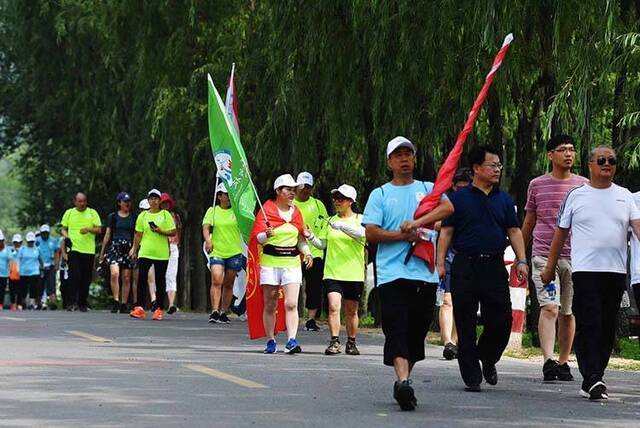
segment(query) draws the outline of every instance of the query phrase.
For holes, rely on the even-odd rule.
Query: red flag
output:
[[[247,311],[247,321],[250,339],[257,339],[266,336],[263,321],[263,312],[264,308],[263,295],[260,280],[260,256],[261,248],[257,239],[258,234],[266,231],[267,227],[278,227],[286,222],[280,217],[277,206],[273,201],[269,200],[264,204],[263,209],[257,214],[250,238],[248,250],[247,277],[246,299]],[[276,317],[275,334],[286,329],[284,301],[284,293],[280,288],[278,302],[276,310]],[[303,234],[304,223],[300,211],[295,206],[293,216],[290,223],[298,229],[299,233]]]
[[[501,65],[513,38],[512,33],[506,36],[501,48],[494,59],[492,67],[490,71],[487,75],[483,86],[474,103],[467,120],[462,130],[457,137],[456,143],[439,170],[432,192],[422,199],[419,206],[414,214],[414,219],[418,219],[431,211],[438,205],[443,194],[451,187],[454,174],[458,167],[463,148],[468,135],[472,130],[480,109],[487,95],[489,88],[494,80],[495,74]],[[426,262],[430,270],[433,271],[435,267],[435,261],[434,246],[432,242],[418,240],[413,248],[413,255],[422,259]],[[426,228],[433,229],[434,225],[425,225]]]

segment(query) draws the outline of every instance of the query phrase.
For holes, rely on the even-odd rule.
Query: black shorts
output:
[[[401,357],[412,363],[425,359],[425,341],[431,322],[434,310],[437,284],[405,279],[400,279],[377,286],[381,305],[382,327],[385,336],[384,353],[384,365],[393,366],[394,358]]]
[[[330,279],[325,279],[324,281],[327,293],[336,292],[341,294],[343,299],[347,300],[358,301],[360,300],[363,290],[364,286],[364,282],[352,281],[345,281]]]

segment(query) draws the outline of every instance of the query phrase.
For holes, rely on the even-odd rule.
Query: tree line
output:
[[[207,72],[223,88],[232,63],[236,63],[241,137],[259,193],[265,194],[276,174],[308,170],[317,177],[317,194],[325,199],[330,189],[344,181],[355,185],[363,203],[370,190],[387,179],[383,146],[394,136],[404,135],[419,145],[417,177],[432,180],[440,163],[453,144],[504,36],[511,31],[516,37],[467,145],[491,143],[504,148],[504,184],[522,209],[529,180],[547,169],[543,144],[550,135],[561,132],[574,136],[578,146],[578,172],[587,174],[586,156],[591,147],[607,143],[621,153],[620,183],[633,187],[640,183],[640,67],[640,2],[631,0],[604,1],[544,0],[534,2],[426,0],[301,0],[209,0],[114,2],[95,0],[0,0],[0,149],[3,155],[19,152],[14,172],[26,187],[19,220],[25,225],[57,222],[77,189],[88,192],[90,204],[104,216],[115,208],[114,196],[123,188],[141,199],[152,186],[170,192],[178,201],[185,226],[180,274],[182,305],[202,309],[207,305],[207,282],[201,250],[200,219],[213,197],[214,169],[207,134]]]

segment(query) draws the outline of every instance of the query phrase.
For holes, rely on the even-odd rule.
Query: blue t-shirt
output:
[[[5,246],[3,250],[0,251],[0,278],[9,278],[9,261],[12,256],[12,252],[9,247]]]
[[[59,242],[56,238],[50,237],[46,240],[45,240],[40,237],[38,237],[36,241],[36,245],[40,253],[43,263],[44,267],[49,267],[54,265],[55,259],[55,254],[59,247]]]
[[[40,255],[39,250],[35,246],[31,247],[25,245],[20,248],[16,257],[18,261],[20,274],[22,276],[31,276],[40,274]]]
[[[415,180],[411,185],[397,186],[387,183],[380,187],[373,190],[368,199],[363,216],[362,224],[366,226],[368,224],[376,225],[387,231],[398,231],[402,223],[408,220],[413,220],[414,213],[423,197],[431,193],[434,183]],[[405,279],[423,281],[437,284],[439,280],[436,272],[430,272],[425,262],[417,257],[411,257],[405,265],[404,261],[411,245],[408,241],[378,242],[376,258],[376,269],[378,286],[400,279]],[[447,198],[443,194],[443,199]]]

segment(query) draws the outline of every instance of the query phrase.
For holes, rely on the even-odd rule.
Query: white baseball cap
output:
[[[1,229],[0,231],[0,240],[4,240],[5,238],[3,233]]]
[[[228,193],[228,192],[224,183],[219,183],[217,187],[216,188],[216,192],[221,193]]]
[[[357,192],[355,188],[354,187],[347,184],[343,184],[337,188],[332,190],[331,193],[333,195],[337,193],[338,193],[350,199],[355,202],[357,197]]]
[[[50,226],[47,224],[42,224],[40,228],[40,233],[50,232]]]
[[[161,198],[162,194],[161,193],[158,189],[152,188],[148,193],[148,198],[152,196],[156,196],[159,198]]]
[[[28,232],[26,235],[26,241],[29,242],[34,242],[36,239],[35,233],[31,232]]]
[[[298,186],[298,184],[293,178],[291,174],[284,174],[278,177],[277,177],[275,181],[273,186],[274,190],[279,188],[282,187],[291,187],[293,188]]]
[[[142,199],[139,203],[138,208],[139,206],[139,209],[147,210],[150,209],[150,205],[148,201],[148,199]]]
[[[406,138],[401,136],[397,136],[388,142],[387,147],[387,158],[389,158],[392,152],[401,147],[407,147],[411,149],[415,154],[416,149],[412,142]]]
[[[13,243],[18,242],[22,243],[22,236],[19,234],[14,234],[12,240]]]
[[[314,184],[314,179],[311,173],[305,171],[298,174],[296,182],[297,182],[297,185],[301,187],[305,185],[313,186]]]

